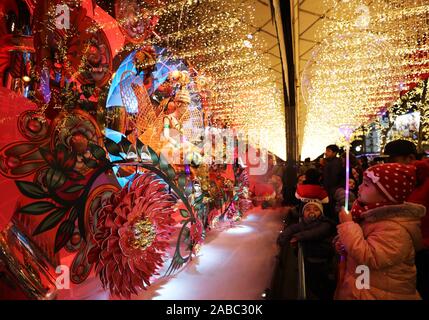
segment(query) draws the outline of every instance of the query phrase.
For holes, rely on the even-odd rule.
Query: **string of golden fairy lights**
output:
[[[429,72],[428,43],[428,24],[429,2],[420,0],[392,1],[375,0],[371,1],[360,1],[352,0],[344,1],[324,0],[326,7],[331,8],[328,19],[324,19],[319,35],[320,47],[313,52],[312,61],[306,66],[301,85],[306,106],[305,124],[303,129],[304,137],[302,152],[303,156],[315,156],[320,154],[326,144],[338,142],[342,134],[336,128],[342,124],[348,124],[355,128],[373,119],[380,108],[387,107],[395,99],[399,97],[399,91],[406,89],[407,83],[415,82],[424,74]]]
[[[252,132],[254,136],[250,137],[256,144],[260,137],[255,135],[255,131],[260,131],[263,138],[269,141],[267,146],[269,150],[284,158],[285,153],[284,124],[284,110],[282,106],[282,93],[273,83],[274,75],[272,71],[268,69],[268,63],[261,54],[263,47],[262,40],[252,34],[249,25],[244,21],[251,21],[255,13],[252,3],[243,3],[239,1],[214,0],[206,1],[202,0],[191,4],[183,2],[167,3],[162,12],[160,21],[156,31],[162,41],[167,41],[175,56],[187,60],[200,72],[214,81],[211,89],[214,93],[206,111],[211,112],[228,127],[240,129],[247,133]],[[178,18],[182,19],[179,25]],[[180,24],[180,30],[176,29]]]

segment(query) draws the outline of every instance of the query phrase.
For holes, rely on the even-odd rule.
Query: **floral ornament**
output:
[[[249,187],[249,176],[247,170],[243,169],[239,176],[237,180],[238,184],[244,187],[244,186]]]
[[[93,33],[89,33],[79,25],[80,30],[78,31],[82,32],[82,39],[78,42],[76,47],[71,47],[71,52],[81,52],[81,58],[78,70],[78,78],[80,82],[85,84],[92,83],[100,87],[101,87],[107,83],[111,76],[112,63],[111,50],[109,46],[109,42],[104,32],[100,29]],[[94,28],[94,22],[87,17],[84,20],[91,20],[86,22],[88,25],[87,29]],[[75,57],[71,59],[73,65],[78,65],[79,61],[74,61]]]
[[[67,244],[65,248],[68,252],[77,252],[70,267],[70,279],[74,284],[79,284],[85,281],[88,277],[92,269],[93,265],[88,262],[88,252],[97,244],[92,239],[92,237],[96,232],[98,212],[110,203],[110,199],[113,193],[117,193],[120,189],[118,186],[111,184],[104,184],[92,189],[85,202],[85,206],[84,213],[85,211],[84,222],[85,228],[88,232],[87,239],[91,241],[86,241],[79,232],[74,232],[70,240]]]
[[[202,190],[204,191],[208,191],[210,187],[210,180],[209,173],[209,169],[208,165],[204,162],[195,170],[196,174],[199,178]]]
[[[233,202],[228,206],[228,207],[225,214],[228,220],[232,220],[237,217],[237,215],[238,211],[237,211],[235,206]]]
[[[221,211],[216,208],[211,210],[208,216],[208,225],[211,229],[215,228],[219,221],[219,219],[222,213]]]
[[[157,16],[152,14],[151,9],[158,7],[162,1],[144,1],[144,2],[133,0],[119,1],[115,5],[115,10],[122,33],[126,36],[127,40],[133,43],[140,43],[149,38],[150,38],[159,20]]]
[[[46,119],[42,115],[37,112],[32,110],[29,110],[22,113],[18,121],[18,129],[22,136],[31,141],[40,141],[47,138],[49,131],[49,127]]]
[[[240,211],[244,213],[250,210],[254,207],[253,204],[252,200],[248,199],[240,199],[238,203],[239,209]]]
[[[90,169],[96,166],[95,160],[92,156],[90,150],[91,145],[102,145],[102,141],[101,139],[102,135],[97,125],[91,117],[85,112],[76,110],[72,113],[65,115],[56,122],[56,134],[50,142],[53,149],[58,143],[63,144],[76,155],[75,170],[85,175],[88,171]]]
[[[112,294],[128,298],[150,284],[150,277],[154,275],[163,263],[164,252],[169,245],[168,241],[174,229],[173,209],[174,199],[166,190],[166,184],[158,179],[155,174],[149,173],[137,177],[130,185],[111,196],[110,200],[99,212],[97,218],[97,227],[94,237],[95,245],[88,254],[89,263],[96,263],[96,272],[100,277],[104,288],[108,288]]]
[[[41,148],[40,152],[47,163],[49,167],[48,171],[46,173],[46,184],[51,190],[57,189],[63,186],[67,179],[74,180],[81,180],[85,178],[78,172],[74,170],[76,162],[76,155],[68,150],[66,146],[61,144],[57,146],[55,150],[51,151]]]
[[[204,239],[204,229],[203,225],[200,220],[197,219],[195,223],[191,225],[190,230],[190,237],[194,245],[194,249],[195,249],[195,245],[201,245]]]
[[[20,114],[17,125],[20,133],[26,140],[23,141],[13,142],[0,149],[0,174],[11,179],[16,179],[25,177],[35,173],[42,168],[46,166],[46,163],[39,151],[39,147],[47,147],[49,140],[49,134],[50,130],[49,121],[35,111],[29,110]]]
[[[150,73],[153,71],[156,64],[156,52],[153,46],[145,46],[137,51],[134,57],[134,63],[137,70],[137,75],[139,75],[142,71],[146,74]]]

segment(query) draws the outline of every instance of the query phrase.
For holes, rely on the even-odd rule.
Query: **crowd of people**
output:
[[[300,242],[304,253],[306,282],[310,298],[323,299],[429,299],[429,215],[425,215],[429,204],[429,159],[417,153],[416,147],[411,141],[397,140],[387,144],[384,149],[383,156],[370,161],[364,156],[358,157],[350,155],[349,204],[345,207],[346,195],[346,184],[345,155],[336,144],[327,146],[324,156],[313,161],[306,159],[300,167],[297,179],[296,196],[298,204],[290,211],[290,215],[296,217],[296,223],[288,224],[278,238],[278,245],[283,246],[289,245],[293,247]]]

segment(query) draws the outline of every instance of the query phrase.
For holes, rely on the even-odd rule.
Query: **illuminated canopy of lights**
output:
[[[312,58],[307,65],[302,76],[302,93],[306,109],[303,146],[301,152],[303,156],[316,156],[323,152],[325,146],[332,143],[341,143],[341,134],[337,127],[345,125],[355,128],[372,120],[380,110],[384,110],[399,96],[399,92],[429,73],[428,41],[429,1],[386,1],[382,0],[366,1],[348,0],[344,1],[324,0],[326,7],[331,9],[323,22],[319,35],[320,44],[312,53]]]
[[[255,15],[253,4],[241,1],[221,0],[177,1],[162,1],[163,5],[153,9],[153,13],[158,15],[160,19],[155,31],[157,36],[145,44],[151,43],[170,49],[174,58],[184,59],[202,76],[209,80],[209,86],[208,104],[204,112],[211,113],[217,121],[217,125],[223,125],[229,128],[236,128],[248,134],[250,143],[262,146],[284,159],[286,154],[285,145],[285,120],[282,88],[277,88],[273,81],[274,75],[263,55],[263,42],[256,35],[252,35],[249,23]],[[259,143],[259,134],[254,133],[259,131],[265,142]]]

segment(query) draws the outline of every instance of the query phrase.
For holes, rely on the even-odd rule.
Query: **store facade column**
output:
[[[284,199],[286,204],[291,204],[294,200],[295,187],[297,182],[297,153],[298,147],[297,143],[296,108],[295,76],[294,55],[294,49],[292,24],[291,1],[270,0],[272,6],[280,49],[283,74],[283,85],[285,112],[285,117],[286,121],[285,125],[287,160],[285,175],[283,179],[284,185]]]

